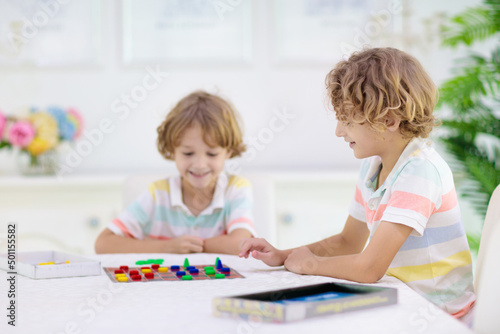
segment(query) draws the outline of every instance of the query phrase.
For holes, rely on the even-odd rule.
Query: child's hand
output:
[[[284,263],[286,269],[292,272],[299,274],[314,274],[318,267],[319,263],[317,256],[312,253],[308,247],[303,246],[293,250],[286,259]]]
[[[168,252],[182,254],[203,252],[203,246],[204,242],[202,238],[195,236],[186,235],[169,240],[170,244],[170,248]]]
[[[283,264],[287,256],[286,253],[275,248],[271,245],[263,238],[249,238],[247,239],[243,239],[240,245],[240,250],[239,257],[243,257],[248,258],[249,254],[251,254],[253,258],[261,260],[265,263],[270,266],[279,266]]]

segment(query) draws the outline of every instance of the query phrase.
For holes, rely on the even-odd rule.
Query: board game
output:
[[[397,290],[392,288],[355,284],[335,283],[331,282],[314,285],[229,297],[218,297],[213,300],[213,315],[221,317],[235,317],[258,322],[269,322],[280,323],[300,320],[312,317],[382,306],[397,304]]]
[[[136,262],[137,267],[131,267],[124,265],[117,267],[105,267],[103,268],[107,276],[115,283],[128,283],[141,282],[164,281],[189,281],[198,280],[225,279],[244,278],[244,276],[228,266],[224,266],[219,258],[217,258],[214,265],[190,265],[188,259],[184,260],[184,265],[179,265],[163,266],[163,259],[153,259]]]

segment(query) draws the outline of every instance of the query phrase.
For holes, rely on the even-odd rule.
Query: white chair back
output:
[[[478,333],[491,334],[500,332],[500,318],[498,312],[498,304],[500,300],[500,286],[498,282],[500,278],[500,184],[495,190],[490,200],[485,220],[483,227],[476,269],[475,286],[477,296],[477,300],[474,313],[474,330]]]

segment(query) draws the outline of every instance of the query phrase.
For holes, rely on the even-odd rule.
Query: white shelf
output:
[[[0,176],[0,187],[34,187],[57,186],[114,186],[121,185],[126,177],[126,175],[77,175],[60,178],[56,176],[14,176]]]

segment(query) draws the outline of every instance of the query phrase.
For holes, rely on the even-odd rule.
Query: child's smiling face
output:
[[[229,158],[231,153],[228,149],[217,146],[210,146],[205,142],[201,126],[197,122],[184,131],[180,139],[179,144],[175,149],[174,154],[174,159],[178,170],[182,178],[183,185],[189,186],[198,190],[212,190],[220,173],[223,171],[225,160]]]
[[[353,150],[354,156],[359,159],[362,159],[376,155],[381,155],[385,145],[381,133],[377,132],[366,123],[360,124],[353,122],[346,122],[338,121],[335,132],[336,136],[343,137],[345,141],[349,143],[349,147]]]

